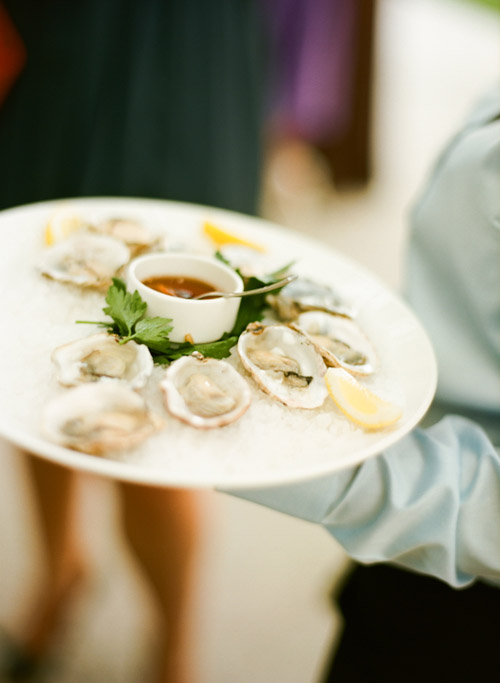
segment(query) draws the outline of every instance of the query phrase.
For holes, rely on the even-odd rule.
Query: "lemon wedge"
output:
[[[394,404],[384,400],[364,386],[344,369],[330,367],[325,374],[325,380],[328,391],[334,402],[341,411],[355,423],[367,429],[374,430],[383,428],[393,424],[399,420],[402,414],[401,409]]]
[[[76,231],[83,227],[84,223],[81,218],[74,214],[67,211],[58,211],[52,215],[46,225],[44,235],[44,241],[47,246],[51,246],[64,239]]]
[[[234,244],[248,247],[261,252],[265,252],[267,250],[261,245],[240,237],[208,221],[204,221],[202,231],[208,237],[219,247],[228,244]]]

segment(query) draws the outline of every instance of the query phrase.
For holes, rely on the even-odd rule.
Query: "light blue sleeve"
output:
[[[411,224],[405,273],[405,296],[427,331],[435,349],[439,372],[437,395],[438,401],[454,404],[461,408],[500,414],[500,87],[476,109],[472,118],[444,149],[411,213]]]
[[[324,526],[354,559],[366,563],[389,561],[442,579],[453,586],[463,586],[479,577],[500,582],[500,457],[482,429],[470,420],[456,416],[449,416],[427,430],[417,429],[387,452],[351,470],[297,485],[235,492],[240,497]]]

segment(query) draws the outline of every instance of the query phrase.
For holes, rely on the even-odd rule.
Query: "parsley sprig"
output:
[[[120,278],[114,278],[105,298],[106,304],[102,311],[112,319],[108,321],[77,321],[77,323],[94,324],[107,329],[108,333],[118,335],[121,344],[131,340],[149,347],[155,363],[168,364],[184,355],[189,355],[196,351],[206,356],[221,359],[229,356],[232,348],[237,342],[240,335],[246,328],[249,323],[262,320],[266,307],[265,294],[242,298],[237,318],[233,329],[214,342],[201,344],[193,344],[188,342],[178,343],[170,341],[168,334],[172,331],[171,319],[159,317],[150,317],[146,315],[147,305],[136,290],[132,293],[127,291],[125,283]],[[255,277],[243,278],[245,290],[259,288],[284,276],[290,264],[263,279]],[[221,254],[217,252],[216,257],[230,265]]]
[[[140,344],[145,344],[153,351],[160,353],[168,352],[171,344],[167,335],[172,331],[171,319],[146,316],[147,304],[142,299],[137,291],[131,293],[127,291],[125,283],[120,279],[114,278],[113,283],[108,289],[105,300],[107,304],[102,310],[113,320],[107,322],[83,321],[76,321],[80,323],[95,324],[107,328],[108,333],[118,335],[121,344],[133,340]]]

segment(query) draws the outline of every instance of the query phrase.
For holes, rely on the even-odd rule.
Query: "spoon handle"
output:
[[[193,298],[193,299],[198,300],[209,298],[214,298],[218,297],[227,298],[241,297],[264,293],[280,288],[288,284],[297,278],[297,275],[288,275],[286,278],[262,287],[250,290],[239,292],[217,292],[217,291],[205,293]]]

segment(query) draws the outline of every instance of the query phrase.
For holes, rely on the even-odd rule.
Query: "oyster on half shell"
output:
[[[137,344],[133,340],[120,345],[118,337],[103,332],[86,337],[58,347],[52,353],[51,358],[55,366],[58,380],[62,385],[69,386],[106,379],[121,380],[126,382],[134,389],[140,389],[145,385],[152,372],[154,364],[150,351],[146,346]]]
[[[336,315],[332,315],[321,311],[311,311],[300,314],[294,324],[307,335],[323,357],[327,365],[335,367],[341,367],[353,374],[362,375],[370,375],[375,371],[378,363],[377,355],[371,342],[356,323],[351,319]]]
[[[251,323],[240,337],[238,343],[238,352],[244,366],[262,390],[289,407],[314,409],[322,405],[327,395],[327,390],[323,377],[326,371],[325,363],[315,347],[302,332],[287,325],[265,325],[258,323]]]
[[[301,312],[312,310],[320,310],[348,317],[354,317],[354,311],[340,299],[338,295],[328,286],[301,277],[286,286],[277,295],[269,294],[265,299],[281,321],[286,322],[294,321]]]
[[[42,417],[42,428],[47,438],[59,445],[94,455],[103,455],[110,452],[133,448],[159,429],[163,424],[159,417],[150,411],[145,401],[140,395],[125,384],[119,383],[98,382],[93,384],[86,384],[69,389],[49,402]]]
[[[164,378],[160,384],[168,411],[177,418],[195,427],[207,429],[224,426],[238,419],[247,409],[251,400],[251,394],[248,384],[235,368],[226,361],[192,355],[180,358],[172,363],[166,371]]]
[[[91,234],[85,231],[78,232],[53,246],[46,249],[39,264],[42,274],[55,280],[84,287],[95,288],[106,288],[111,285],[111,281],[130,260],[130,251],[124,243],[111,237]]]

